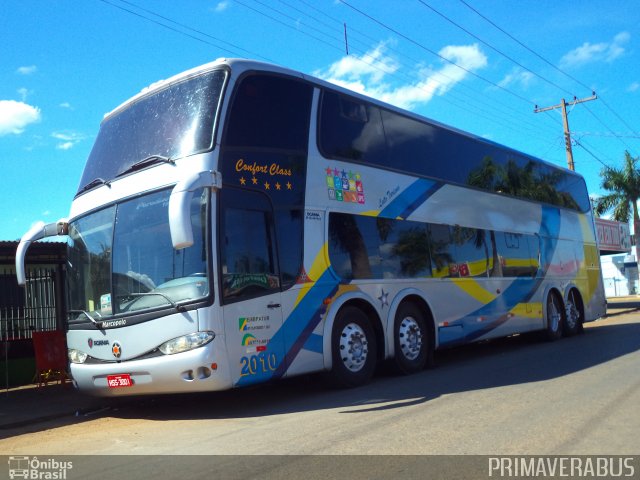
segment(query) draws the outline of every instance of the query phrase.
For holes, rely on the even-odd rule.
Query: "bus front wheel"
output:
[[[367,316],[358,308],[351,306],[346,306],[337,314],[332,332],[332,366],[331,375],[336,385],[343,387],[354,387],[366,384],[372,378],[376,365],[376,341],[373,329]]]
[[[416,305],[409,303],[404,303],[399,308],[396,314],[394,324],[395,365],[400,372],[407,374],[415,373],[423,369],[427,362],[429,354],[429,341],[426,323],[423,315]]]

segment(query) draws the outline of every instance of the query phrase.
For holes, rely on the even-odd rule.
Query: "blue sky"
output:
[[[595,90],[600,99],[570,108],[569,121],[573,133],[576,170],[585,176],[591,194],[601,193],[599,173],[604,165],[620,166],[626,149],[634,156],[640,156],[640,9],[636,0],[520,0],[227,0],[223,1],[107,0],[3,0],[0,12],[0,159],[2,170],[0,240],[17,240],[36,220],[54,221],[67,215],[84,166],[104,114],[155,81],[222,57],[242,57],[268,61],[321,77],[563,166],[567,166],[560,112],[534,113],[534,106],[558,105],[561,99],[586,98]]]

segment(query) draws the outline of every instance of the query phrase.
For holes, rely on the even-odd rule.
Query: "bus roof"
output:
[[[435,120],[374,98],[304,73],[274,64],[249,59],[221,57],[211,62],[193,68],[175,75],[166,79],[157,81],[144,88],[137,94],[127,100],[111,111],[104,115],[103,121],[118,112],[148,95],[152,94],[170,85],[220,67],[227,67],[237,76],[246,71],[257,70],[297,77],[319,86],[375,104],[384,108],[414,119],[427,122],[437,127],[448,130],[458,135],[464,136],[478,142],[487,144],[512,153],[537,163],[543,163],[557,169],[563,170],[578,177],[582,177],[580,174],[563,166],[555,164],[507,146],[446,124],[441,123]]]

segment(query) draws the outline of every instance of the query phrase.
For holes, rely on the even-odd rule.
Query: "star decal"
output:
[[[382,288],[381,293],[382,294],[378,297],[377,297],[381,302],[381,307],[383,310],[385,306],[389,306],[388,299],[389,292],[385,292]]]
[[[281,184],[278,182],[277,181],[275,185],[276,189],[277,190],[281,190]]]
[[[267,182],[265,182],[264,185],[265,190],[269,190],[270,188],[270,184]]]
[[[241,185],[243,185],[243,187],[246,183],[246,181],[244,177],[241,177],[239,180]]]
[[[288,181],[286,185],[288,190],[291,190],[292,188],[292,184],[289,182]]]
[[[256,177],[252,177],[252,179],[251,180],[253,185],[257,185],[258,181]]]

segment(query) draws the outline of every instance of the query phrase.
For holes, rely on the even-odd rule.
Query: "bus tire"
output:
[[[394,325],[394,346],[395,353],[394,358],[397,369],[404,374],[411,374],[422,370],[425,366],[429,357],[430,345],[427,325],[424,316],[420,310],[415,304],[409,303],[402,303],[395,316]]]
[[[546,301],[546,338],[552,342],[561,338],[564,324],[565,323],[564,318],[565,317],[562,302],[559,295],[554,292],[549,292]]]
[[[375,372],[377,354],[375,334],[368,318],[361,309],[351,306],[346,306],[339,311],[335,320],[332,331],[332,362],[331,377],[335,386],[351,388],[363,385],[369,382]]]
[[[565,312],[565,321],[563,327],[563,334],[566,336],[572,336],[581,331],[584,320],[579,295],[575,289],[571,289],[567,297]]]

